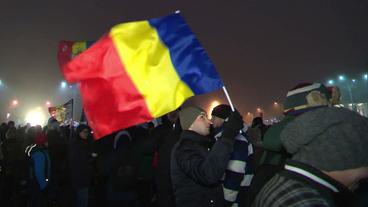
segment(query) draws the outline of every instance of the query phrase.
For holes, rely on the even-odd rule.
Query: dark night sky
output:
[[[367,69],[368,53],[368,1],[296,0],[271,0],[213,1],[209,0],[161,1],[90,0],[86,1],[69,0],[57,1],[1,1],[0,14],[0,24],[1,28],[0,39],[0,77],[7,87],[0,92],[1,102],[6,103],[13,97],[29,105],[43,103],[47,98],[57,102],[62,100],[56,97],[62,76],[57,65],[56,55],[58,40],[96,40],[112,26],[118,23],[164,16],[179,9],[217,67],[219,72],[227,87],[235,105],[243,112],[254,111],[257,106],[265,108],[271,106],[274,100],[283,101],[286,91],[300,81],[324,81],[341,73],[359,75]],[[225,102],[222,91],[194,99],[205,108],[211,97],[219,96]]]

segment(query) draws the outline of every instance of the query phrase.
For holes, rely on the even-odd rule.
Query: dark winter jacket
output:
[[[41,190],[39,191],[45,190],[50,180],[51,164],[49,155],[48,151],[45,147],[37,145],[38,144],[34,144],[29,146],[28,146],[25,151],[27,156],[29,157],[30,176],[32,183],[37,184],[37,187],[33,186],[32,190]]]
[[[175,207],[175,202],[170,174],[170,158],[171,152],[174,146],[178,141],[180,137],[181,129],[177,126],[180,126],[180,123],[176,124],[174,129],[172,123],[167,124],[163,125],[157,127],[153,130],[151,138],[156,140],[157,157],[156,178],[157,198],[158,206],[163,207]]]
[[[356,202],[357,200],[351,191],[337,181],[313,167],[293,160],[287,160],[283,170],[276,174],[262,189],[258,194],[252,206],[253,207],[264,207],[262,206],[273,207],[287,206],[294,207],[304,207],[317,206],[324,207],[353,206],[357,206]]]
[[[193,131],[186,130],[181,133],[181,138],[178,143],[174,146],[171,156],[171,175],[176,202],[177,207],[217,206],[224,206],[223,189],[222,191],[221,180],[227,166],[233,147],[233,141],[225,138],[218,141],[214,144],[212,149],[209,148],[211,141],[208,137],[204,137]]]
[[[88,141],[77,138],[77,139],[71,142],[69,148],[69,164],[71,180],[72,184],[74,188],[86,188],[90,186],[92,178],[93,170],[91,162],[92,160],[91,154],[92,152],[91,144]]]

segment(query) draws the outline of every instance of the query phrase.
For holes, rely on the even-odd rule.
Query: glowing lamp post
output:
[[[12,102],[12,106],[15,107],[18,105],[18,100],[13,100]]]
[[[63,90],[64,89],[67,87],[67,83],[64,81],[63,80],[60,84],[60,86]]]
[[[366,80],[367,82],[368,78],[368,74],[363,74],[363,80]]]
[[[353,99],[354,101],[353,96],[352,89],[350,83],[348,83],[350,82],[346,83],[346,87],[347,87],[350,99],[350,102],[352,106],[352,110],[355,111],[356,111],[356,109]],[[338,78],[340,82],[345,82],[345,78],[346,79],[344,75],[340,75]],[[357,81],[354,79],[351,80],[352,84],[353,84]]]

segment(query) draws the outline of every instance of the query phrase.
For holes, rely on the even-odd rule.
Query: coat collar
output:
[[[184,130],[181,135],[182,140],[183,139],[187,139],[197,142],[201,144],[209,144],[213,141],[209,138],[211,137],[201,135],[194,131],[190,130]]]

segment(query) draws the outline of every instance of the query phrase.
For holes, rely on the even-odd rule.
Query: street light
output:
[[[50,101],[46,101],[45,105],[46,103],[46,106],[50,107],[48,106],[51,106],[51,102]]]
[[[350,101],[350,102],[352,105],[352,110],[355,111],[356,111],[355,104],[354,106],[353,100],[354,100],[353,98],[352,87],[350,83],[348,83],[350,82],[346,83],[346,86],[348,90]],[[339,79],[342,82],[346,81],[345,80],[345,76],[341,75],[340,74]],[[354,79],[352,79],[352,84],[353,84],[357,81]]]
[[[335,84],[334,83],[334,80],[330,79],[329,81],[328,79],[328,84],[331,85]]]
[[[368,74],[363,74],[363,78],[364,80],[368,80]]]
[[[254,117],[254,116],[251,112],[247,112],[246,117],[245,115],[245,120],[244,121],[249,125],[251,125],[252,121]]]
[[[14,106],[14,107],[18,105],[18,100],[13,100],[12,102],[12,106]]]
[[[65,88],[67,87],[67,83],[64,81],[62,81],[60,85],[60,87],[64,89]]]

